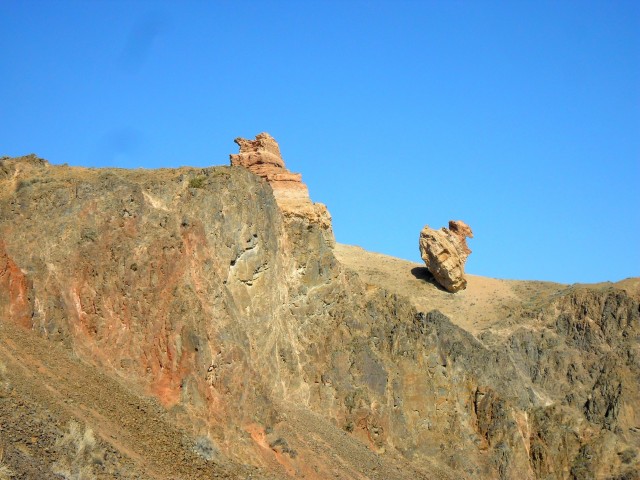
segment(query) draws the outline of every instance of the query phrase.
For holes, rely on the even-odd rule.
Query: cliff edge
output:
[[[150,170],[94,169],[53,165],[34,156],[0,159],[0,471],[22,478],[109,478],[370,478],[374,479],[459,478],[636,478],[640,463],[639,367],[640,308],[637,297],[616,286],[570,286],[533,282],[510,282],[469,276],[467,289],[452,295],[437,288],[425,267],[327,242],[327,225],[289,210],[289,199],[308,205],[301,194],[280,195],[278,183],[296,182],[241,166]],[[284,168],[268,143],[256,165]]]

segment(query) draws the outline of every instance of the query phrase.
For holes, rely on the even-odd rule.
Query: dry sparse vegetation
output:
[[[203,188],[205,183],[206,177],[202,176],[199,176],[194,178],[190,179],[189,183],[189,187],[192,188]]]
[[[92,430],[87,427],[83,428],[80,424],[72,420],[69,423],[67,432],[58,440],[57,445],[68,451],[74,452],[60,459],[54,466],[53,471],[68,480],[92,480],[96,478],[92,467],[103,462],[105,452],[98,446]]]
[[[10,468],[4,464],[5,449],[4,445],[0,442],[0,480],[7,480],[11,479],[14,474]]]

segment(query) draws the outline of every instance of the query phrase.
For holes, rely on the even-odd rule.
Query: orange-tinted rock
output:
[[[30,284],[26,276],[6,252],[4,242],[0,239],[0,301],[2,318],[12,318],[18,323],[24,326],[31,326],[30,324],[33,311],[29,297]]]
[[[332,231],[331,217],[325,205],[311,201],[307,187],[302,181],[302,175],[298,173],[292,173],[286,167],[281,155],[278,144],[272,136],[264,132],[257,135],[254,141],[238,137],[233,141],[240,146],[240,153],[230,155],[231,165],[243,167],[266,180],[272,188],[275,199],[285,217],[302,219],[319,225],[325,232],[325,237],[330,244],[335,243]]]
[[[459,249],[463,258],[463,263],[471,252],[466,242],[466,238],[473,238],[473,234],[471,229],[465,222],[458,220],[450,220],[449,223],[449,230],[457,237]]]
[[[464,273],[464,267],[467,257],[471,252],[466,243],[466,237],[474,237],[470,227],[461,221],[450,221],[448,229],[444,227],[439,230],[435,230],[426,225],[420,233],[419,245],[422,259],[439,284],[450,292],[456,292],[466,288],[467,282]]]

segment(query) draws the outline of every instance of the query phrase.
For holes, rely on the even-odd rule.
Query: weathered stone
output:
[[[335,242],[332,230],[331,217],[325,205],[311,201],[307,187],[302,181],[302,175],[298,173],[292,173],[286,167],[281,155],[278,144],[272,136],[264,132],[257,135],[254,141],[238,137],[233,141],[240,146],[240,153],[230,155],[231,165],[243,167],[266,180],[271,187],[278,206],[287,218],[298,217],[320,226],[324,232],[324,237],[329,244],[333,245]]]
[[[457,238],[457,242],[458,250],[463,261],[465,263],[467,258],[471,251],[466,242],[466,238],[473,238],[473,234],[471,228],[467,224],[462,221],[451,220],[449,223],[449,229]]]
[[[439,284],[452,293],[466,288],[467,283],[464,273],[464,265],[468,256],[471,252],[466,243],[466,237],[473,238],[473,234],[469,226],[461,221],[450,221],[448,229],[444,227],[439,230],[435,230],[426,225],[420,233],[419,245],[422,259]]]
[[[322,228],[303,216],[287,215],[278,207],[270,185],[246,169],[226,167],[150,170],[92,169],[56,166],[31,157],[0,160],[0,450],[0,471],[5,465],[20,478],[59,478],[60,465],[73,465],[95,478],[287,478],[382,478],[392,480],[475,478],[636,478],[640,467],[640,360],[640,304],[618,286],[586,287],[533,282],[503,281],[509,297],[496,295],[497,282],[491,281],[491,301],[498,305],[483,318],[468,308],[483,277],[472,276],[465,294],[457,296],[419,284],[404,267],[407,283],[430,296],[417,313],[404,283],[389,282],[388,258],[353,269],[324,241]],[[75,444],[60,442],[70,417],[93,430],[97,448],[80,455]],[[458,223],[449,227],[453,243],[465,229]],[[437,311],[443,305],[456,305],[447,316]]]

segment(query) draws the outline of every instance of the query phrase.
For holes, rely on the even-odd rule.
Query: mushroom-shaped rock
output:
[[[466,244],[466,237],[473,238],[473,234],[470,227],[462,221],[449,221],[449,228],[444,227],[438,230],[433,229],[426,225],[420,233],[419,245],[421,256],[429,270],[440,285],[450,292],[456,292],[466,288],[467,283],[464,273],[464,266],[467,258],[471,251]]]

